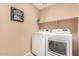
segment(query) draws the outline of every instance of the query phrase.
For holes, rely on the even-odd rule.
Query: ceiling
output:
[[[34,6],[41,10],[50,6],[56,4],[54,3],[33,3]]]

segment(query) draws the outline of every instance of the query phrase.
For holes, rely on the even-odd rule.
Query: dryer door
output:
[[[32,53],[38,56],[45,56],[45,38],[43,38],[42,34],[33,34],[32,37]]]

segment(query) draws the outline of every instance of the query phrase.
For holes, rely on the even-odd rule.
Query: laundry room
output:
[[[79,56],[79,36],[78,38],[79,32],[79,3],[0,3],[0,17],[1,15],[0,20],[0,56]]]

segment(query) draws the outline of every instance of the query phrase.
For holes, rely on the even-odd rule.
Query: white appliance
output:
[[[33,32],[32,39],[32,52],[34,55],[41,56],[45,56],[46,55],[45,51],[46,52],[45,48],[46,50],[46,45],[45,47],[46,43],[45,40],[46,42],[46,40],[44,32],[35,32],[34,34]]]
[[[69,29],[53,29],[52,32],[37,32],[33,33],[32,38],[32,52],[34,55],[41,56],[63,56],[61,55],[66,56],[71,56],[72,54],[72,36]]]

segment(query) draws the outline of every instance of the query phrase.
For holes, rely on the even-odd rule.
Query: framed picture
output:
[[[11,8],[11,20],[20,22],[24,22],[24,12],[16,8],[12,7]]]

